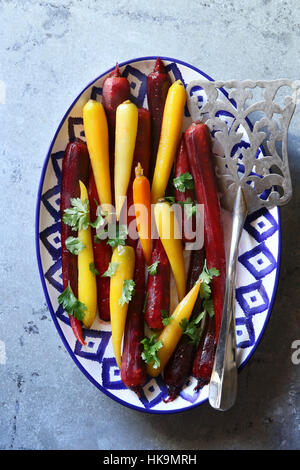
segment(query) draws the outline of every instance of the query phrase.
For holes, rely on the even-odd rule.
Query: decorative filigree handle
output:
[[[287,146],[288,127],[295,109],[298,83],[287,79],[271,81],[216,81],[196,80],[191,82],[187,88],[189,110],[194,120],[205,121],[212,133],[213,138],[222,148],[225,155],[216,155],[216,172],[220,181],[222,197],[222,205],[232,211],[238,187],[242,187],[249,213],[261,207],[271,207],[285,204],[291,198],[292,190],[288,161]],[[254,103],[247,106],[247,102],[253,98],[252,90],[256,87],[263,89],[263,100]],[[281,87],[289,87],[291,95],[286,97],[282,106],[275,102]],[[255,112],[264,115],[252,126],[248,116]],[[229,90],[228,96],[229,100],[225,98],[223,87]],[[265,156],[260,150],[265,143]]]

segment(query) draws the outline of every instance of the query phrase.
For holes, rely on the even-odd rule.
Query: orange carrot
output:
[[[139,162],[135,169],[135,174],[136,176],[133,183],[133,199],[135,208],[137,228],[138,232],[145,258],[147,264],[149,264],[151,255],[151,204],[150,185],[149,181],[146,176],[143,175],[143,168]]]

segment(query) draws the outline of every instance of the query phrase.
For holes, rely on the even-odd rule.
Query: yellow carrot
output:
[[[133,183],[133,199],[135,207],[137,229],[138,231],[145,259],[147,264],[149,264],[151,256],[151,208],[150,185],[149,181],[143,174],[143,170],[139,162],[135,169],[135,174],[136,176]]]
[[[115,152],[114,185],[115,183],[115,194],[116,216],[118,221],[119,219],[123,203],[126,195],[131,174],[131,170],[135,145],[138,122],[138,110],[135,104],[134,104],[129,99],[118,106],[116,112]]]
[[[158,339],[162,343],[162,347],[158,350],[157,355],[161,364],[158,368],[154,368],[153,364],[147,364],[147,372],[150,376],[155,377],[159,375],[166,365],[174,351],[182,335],[182,329],[180,325],[183,319],[189,320],[193,310],[199,291],[201,282],[199,279],[193,287],[178,305],[174,311],[170,318],[170,322],[162,331]]]
[[[101,204],[104,210],[110,211],[110,205],[112,204],[110,172],[109,163],[109,145],[108,128],[106,116],[103,105],[95,100],[89,100],[83,108],[83,119],[85,135],[91,162],[96,185]]]
[[[158,201],[154,208],[154,214],[157,230],[165,251],[169,260],[176,284],[179,302],[183,299],[186,289],[186,276],[185,271],[183,251],[179,225],[174,212],[170,204],[163,199]]]
[[[152,203],[156,203],[158,199],[164,196],[164,193],[167,186],[171,170],[174,160],[179,139],[181,131],[182,121],[186,99],[186,92],[181,81],[178,80],[169,88],[164,109],[162,125],[159,146],[156,159],[156,163],[153,178],[151,192],[151,197]]]
[[[84,313],[83,324],[88,328],[91,326],[95,319],[97,308],[97,292],[96,279],[91,270],[91,266],[93,266],[94,261],[91,228],[89,225],[88,228],[78,230],[78,237],[84,246],[84,247],[78,254],[78,300],[86,305],[86,309]],[[80,188],[80,197],[82,202],[88,199],[88,194],[85,185],[79,180]]]
[[[133,247],[118,245],[113,252],[111,262],[113,263],[117,263],[117,269],[110,281],[110,310],[112,334],[112,343],[116,361],[120,369],[121,366],[121,345],[125,326],[128,307],[128,302],[124,301],[124,287],[126,287],[126,281],[132,281],[134,272],[135,260],[135,255]]]

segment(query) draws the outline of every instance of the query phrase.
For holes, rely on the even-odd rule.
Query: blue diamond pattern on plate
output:
[[[86,359],[101,362],[105,354],[105,352],[111,336],[111,332],[94,330],[90,330],[83,328],[83,337],[88,346],[83,346],[77,341],[75,346],[75,350],[74,352],[76,355]]]
[[[268,308],[269,304],[269,300],[265,289],[261,280],[249,285],[240,287],[236,289],[236,299],[240,305],[243,311],[247,317],[260,313],[264,311]]]
[[[241,348],[245,349],[250,347],[254,345],[255,341],[255,334],[253,324],[252,317],[247,318],[247,317],[243,318],[239,317],[241,318],[236,318],[236,328],[237,344],[237,348]]]
[[[131,100],[138,106],[142,107],[146,96],[147,80],[147,76],[139,70],[133,66],[127,65],[123,71],[122,76],[126,77],[130,82],[131,92]]]
[[[263,242],[255,247],[251,250],[244,253],[238,259],[245,267],[256,279],[260,279],[264,277],[275,269],[277,265],[276,261],[270,250],[266,246]]]
[[[156,379],[152,378],[149,379],[144,386],[141,393],[140,400],[142,402],[146,409],[150,409],[159,403],[159,402],[167,397],[167,388],[163,381],[161,376],[158,376]]]
[[[244,227],[247,232],[258,242],[261,242],[272,236],[278,229],[278,225],[271,213],[264,208],[263,208],[249,215],[246,220]]]
[[[120,370],[118,366],[114,357],[104,358],[102,362],[102,380],[103,386],[109,390],[117,390],[126,389],[126,387],[123,383],[120,377]]]

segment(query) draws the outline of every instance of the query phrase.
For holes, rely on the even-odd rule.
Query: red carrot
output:
[[[89,156],[86,144],[81,139],[75,139],[73,142],[69,143],[66,149],[62,163],[62,177],[60,203],[61,221],[64,214],[64,210],[71,206],[70,199],[80,197],[79,179],[86,185],[88,180],[89,168]],[[71,227],[63,222],[61,222],[61,238],[62,260],[62,270],[63,286],[65,290],[69,284],[75,296],[78,297],[78,279],[77,256],[68,251],[65,244],[66,240],[69,236],[76,236],[76,232],[73,231]],[[82,335],[82,329],[80,321],[73,316],[70,316],[70,323],[76,339],[83,345],[85,344]]]
[[[177,346],[164,371],[164,380],[168,387],[168,394],[169,396],[166,402],[173,401],[179,394],[191,373],[192,369],[193,361],[196,349],[196,344],[186,335],[183,334]],[[187,291],[189,291],[197,280],[203,269],[205,256],[203,248],[192,252],[191,256],[187,287]],[[195,319],[199,315],[201,306],[201,300],[198,298],[193,310],[191,321]]]
[[[198,390],[209,383],[212,371],[216,346],[216,340],[215,321],[214,317],[207,317],[205,324],[205,328],[193,362],[193,368],[192,372],[194,377],[198,379],[198,383],[194,390]]]
[[[95,268],[100,272],[96,275],[97,287],[97,298],[99,315],[102,320],[106,321],[110,320],[109,294],[110,288],[110,277],[101,277],[107,269],[111,260],[111,254],[112,256],[111,247],[106,242],[106,240],[101,240],[95,241],[96,230],[93,227],[92,230],[94,259]],[[99,199],[93,173],[91,168],[90,173],[88,187],[88,191],[90,210],[90,215],[91,221],[95,221],[97,217],[97,207],[99,203]]]
[[[104,81],[102,91],[102,101],[107,117],[109,133],[109,142],[110,164],[112,186],[113,186],[114,166],[114,156],[115,136],[116,114],[116,110],[119,104],[129,99],[130,93],[130,84],[126,77],[121,77],[118,65],[117,63],[115,68]]]
[[[173,179],[178,178],[185,174],[190,173],[190,169],[188,160],[184,138],[183,134],[177,151],[175,162]],[[184,242],[190,242],[194,241],[195,237],[194,233],[196,229],[196,219],[195,215],[188,217],[183,205],[182,210],[182,238]],[[174,194],[176,202],[183,202],[190,201],[191,205],[195,199],[194,190],[189,188],[180,191],[180,190],[175,187]],[[188,182],[193,184],[193,181]]]
[[[124,338],[124,344],[121,365],[121,379],[126,386],[139,394],[141,387],[146,383],[146,365],[141,356],[143,348],[141,342],[144,337],[144,328],[143,307],[145,295],[145,262],[142,248],[139,241],[135,251],[135,272],[134,276],[135,286],[135,294],[129,305],[126,322]]]
[[[163,324],[162,321],[163,315],[169,315],[170,301],[170,267],[168,259],[160,239],[155,239],[153,243],[153,247],[151,256],[150,267],[153,263],[157,262],[156,274],[150,274],[149,272],[148,278],[146,295],[145,320],[147,324],[150,328],[157,329],[163,328]]]
[[[204,240],[207,264],[207,268],[217,268],[220,274],[218,277],[214,277],[212,281],[212,293],[214,305],[216,334],[216,342],[218,341],[223,307],[226,270],[226,264],[224,243],[220,212],[220,208],[214,171],[212,158],[210,133],[208,128],[205,124],[199,123],[194,123],[185,131],[185,139],[189,163],[195,184],[195,190],[198,204],[204,204]]]
[[[157,58],[153,72],[148,75],[147,80],[147,91],[148,107],[151,114],[152,140],[152,153],[149,176],[151,182],[155,166],[156,158],[160,137],[163,113],[168,90],[171,84],[170,78],[161,59]]]

